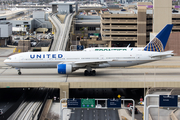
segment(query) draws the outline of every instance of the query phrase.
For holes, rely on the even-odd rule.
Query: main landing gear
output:
[[[87,71],[86,69],[84,72],[84,76],[95,76],[96,75],[96,71],[95,70],[91,70],[93,69],[89,66],[86,66]]]
[[[96,71],[94,70],[90,71],[86,70],[84,72],[84,76],[95,76],[96,75]]]

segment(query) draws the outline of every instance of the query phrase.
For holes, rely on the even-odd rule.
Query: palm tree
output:
[[[86,31],[87,33],[88,27],[82,27],[80,30],[82,34],[82,36],[80,37],[84,38],[85,36]]]
[[[81,39],[82,37],[84,42],[84,37],[86,36],[87,37],[87,35],[84,34],[88,31],[88,27],[82,27],[80,30],[82,34]],[[87,38],[86,39],[86,48],[87,46]]]

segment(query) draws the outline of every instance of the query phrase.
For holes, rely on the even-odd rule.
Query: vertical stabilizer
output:
[[[173,24],[167,24],[156,36],[156,37],[145,46],[144,51],[152,51],[163,52],[166,46],[166,44],[168,40],[170,34],[173,26]]]

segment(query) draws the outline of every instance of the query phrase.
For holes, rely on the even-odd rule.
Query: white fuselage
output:
[[[145,63],[170,57],[170,54],[169,56],[157,57],[152,57],[150,56],[157,53],[160,54],[159,52],[143,51],[94,51],[88,52],[90,51],[57,51],[55,52],[29,52],[16,54],[9,57],[3,62],[8,65],[17,68],[57,68],[58,63],[71,63],[73,67],[78,68],[84,68],[88,65],[86,64],[74,64],[72,63],[79,62],[84,62],[102,60],[107,61],[108,62],[88,64],[89,65],[93,68],[112,67],[124,67],[136,65]]]

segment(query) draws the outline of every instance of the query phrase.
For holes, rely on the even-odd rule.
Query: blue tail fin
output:
[[[167,24],[156,36],[156,37],[145,46],[144,51],[155,51],[160,52],[164,51],[164,50],[166,46],[166,44],[168,40],[170,34],[173,26],[173,24]]]

